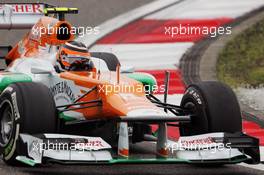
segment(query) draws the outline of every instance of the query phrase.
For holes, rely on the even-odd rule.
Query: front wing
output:
[[[239,133],[238,134],[218,133],[209,133],[200,135],[184,137],[180,137],[178,141],[173,141],[167,140],[166,144],[167,156],[161,155],[158,151],[152,156],[135,155],[131,152],[127,156],[123,151],[123,154],[119,154],[120,148],[125,145],[119,142],[118,151],[114,149],[100,137],[91,137],[70,135],[58,134],[52,134],[34,135],[20,134],[19,145],[19,155],[15,158],[19,161],[32,166],[48,162],[52,162],[66,164],[83,164],[81,163],[90,164],[105,164],[128,163],[200,163],[221,163],[225,164],[245,162],[252,164],[260,163],[260,157],[258,139]],[[122,132],[118,135],[120,140],[125,135]],[[159,141],[153,145],[159,148]]]

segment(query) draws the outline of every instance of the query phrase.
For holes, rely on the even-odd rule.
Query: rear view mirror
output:
[[[131,73],[135,72],[135,68],[132,66],[123,66],[125,67],[121,67],[121,73]]]
[[[52,72],[48,70],[43,69],[34,67],[31,68],[31,73],[34,74],[51,74]]]

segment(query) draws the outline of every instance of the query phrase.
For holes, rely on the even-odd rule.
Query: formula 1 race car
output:
[[[72,33],[57,33],[51,34],[34,32],[36,28],[52,26],[55,31],[63,27],[70,29],[71,25],[63,18],[66,13],[78,13],[76,8],[63,8],[51,7],[45,4],[16,4],[14,5],[31,5],[47,16],[40,17],[26,36],[14,47],[1,47],[0,56],[7,65],[6,69],[0,72],[0,119],[1,123],[0,142],[0,149],[4,162],[11,165],[22,163],[33,165],[50,162],[65,163],[106,163],[110,164],[119,163],[215,163],[219,164],[244,162],[251,163],[260,163],[260,156],[258,139],[245,135],[242,131],[242,122],[240,109],[235,95],[229,87],[219,82],[202,82],[188,86],[180,105],[168,104],[167,97],[169,74],[167,72],[164,87],[164,102],[155,97],[153,92],[156,81],[152,75],[120,69],[120,64],[116,56],[110,53],[90,52],[91,58],[94,63],[94,68],[90,70],[66,71],[58,70],[55,63],[58,46],[74,39]],[[168,140],[167,135],[167,126],[180,127],[180,138],[176,141]],[[12,5],[0,5],[0,23],[1,21],[1,9],[8,11]],[[151,129],[152,125],[158,125],[158,131],[153,133]],[[143,151],[133,148],[137,144],[142,145]],[[20,27],[28,24],[17,24],[13,21],[12,26]],[[59,19],[48,16],[55,15]],[[24,17],[31,17],[28,13]],[[2,27],[8,26],[7,22]],[[145,150],[150,148],[149,153]]]

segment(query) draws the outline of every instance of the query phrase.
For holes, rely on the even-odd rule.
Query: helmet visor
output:
[[[69,63],[70,64],[71,64],[77,61],[84,62],[84,61],[88,61],[89,57],[82,56],[72,55],[66,55],[68,56],[64,56],[63,60]]]

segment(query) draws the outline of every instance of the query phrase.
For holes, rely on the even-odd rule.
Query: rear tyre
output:
[[[103,60],[105,61],[107,66],[110,71],[116,71],[117,64],[118,65],[120,65],[120,63],[118,59],[115,54],[104,52],[92,52],[90,53],[92,57],[98,58]]]
[[[51,94],[49,90],[45,85],[39,83],[27,82],[22,83],[15,83],[8,86],[2,93],[0,97],[0,119],[1,123],[0,128],[0,145],[4,162],[10,165],[17,165],[18,163],[15,158],[18,154],[18,150],[17,143],[20,133],[34,134],[43,133],[52,133],[56,132],[56,126],[57,121],[56,112],[56,108],[55,103]]]
[[[180,124],[180,132],[181,136],[187,136],[207,133],[214,132],[230,132],[228,133],[242,132],[242,122],[240,109],[239,104],[235,95],[231,88],[224,84],[219,82],[211,81],[206,82],[202,82],[195,84],[189,86],[186,91],[183,97],[181,102],[181,106],[190,110],[191,112],[191,122],[187,124]]]

